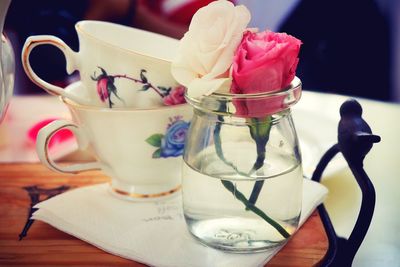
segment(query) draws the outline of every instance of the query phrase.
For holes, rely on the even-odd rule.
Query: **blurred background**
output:
[[[400,26],[400,1],[392,0],[328,0],[324,1],[314,0],[284,0],[276,1],[254,0],[231,0],[236,4],[246,5],[252,13],[251,27],[257,27],[261,30],[267,29],[286,32],[302,40],[303,44],[297,74],[302,80],[304,89],[323,92],[335,93],[393,102],[400,102]],[[16,71],[15,94],[28,94],[45,93],[26,77],[20,62],[21,49],[26,38],[31,35],[46,34],[54,35],[61,38],[76,51],[80,50],[74,25],[77,21],[87,19],[109,21],[156,32],[180,39],[186,31],[192,16],[197,9],[208,4],[212,0],[83,0],[79,1],[61,0],[37,0],[33,1],[13,0],[5,20],[5,31],[14,46],[16,58]],[[33,51],[31,57],[32,66],[40,77],[62,87],[80,78],[77,73],[71,76],[66,75],[64,57],[55,47],[41,46]]]

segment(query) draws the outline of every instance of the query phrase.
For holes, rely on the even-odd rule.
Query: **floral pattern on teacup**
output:
[[[108,101],[109,108],[112,108],[114,104],[111,99],[112,94],[119,100],[125,104],[123,99],[117,95],[117,88],[115,85],[115,79],[127,79],[132,81],[135,83],[139,83],[143,85],[140,91],[147,91],[151,89],[155,92],[162,98],[164,105],[171,105],[182,104],[186,102],[184,96],[185,88],[182,86],[178,86],[174,88],[170,87],[160,86],[155,86],[149,82],[146,76],[147,71],[143,68],[140,72],[140,77],[139,79],[127,76],[127,75],[108,75],[105,69],[99,66],[98,68],[101,70],[101,74],[97,75],[95,71],[91,79],[97,82],[96,86],[98,95],[102,102]]]
[[[185,140],[190,123],[183,120],[181,116],[177,116],[173,118],[170,118],[170,122],[167,127],[165,134],[159,134],[161,133],[151,135],[150,137],[146,139],[147,143],[157,148],[152,155],[152,158],[160,158],[177,157],[182,155],[184,148]]]

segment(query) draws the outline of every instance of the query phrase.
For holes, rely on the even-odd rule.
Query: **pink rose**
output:
[[[106,102],[104,101],[109,98],[107,86],[108,86],[108,78],[105,77],[100,79],[97,82],[97,91],[100,98],[102,102]]]
[[[171,90],[169,94],[163,98],[163,103],[166,105],[174,105],[186,103],[184,96],[185,91],[185,87],[181,86],[179,86]]]
[[[301,41],[296,38],[285,33],[276,33],[267,30],[259,33],[254,33],[247,30],[238,48],[235,53],[233,65],[232,74],[234,85],[231,90],[235,93],[250,94],[268,92],[285,88],[290,84],[294,77],[297,65],[299,60],[298,57]]]
[[[244,34],[243,38],[238,48],[235,53],[232,69],[233,84],[230,89],[231,93],[242,94],[253,94],[277,91],[288,86],[294,78],[297,65],[299,60],[298,57],[301,41],[292,36],[282,33],[276,33],[267,30],[267,31],[256,33],[248,31]],[[284,108],[284,100],[285,96],[275,96],[254,100],[242,99],[234,101],[237,111],[235,114],[248,117],[260,117],[274,113]]]

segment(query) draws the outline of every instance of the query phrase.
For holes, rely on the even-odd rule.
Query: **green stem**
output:
[[[254,203],[250,203],[244,195],[240,191],[236,190],[232,182],[220,179],[225,188],[231,192],[235,197],[245,205],[245,210],[250,210],[259,216],[263,219],[278,231],[282,236],[286,238],[290,237],[290,234],[278,223],[268,216],[261,210],[254,205]],[[226,159],[223,153],[221,140],[220,133],[222,124],[219,122],[217,122],[214,131],[214,143],[217,155],[225,164],[233,168],[238,174],[248,177],[248,174],[242,172],[238,170],[236,166],[231,162]],[[258,165],[263,166],[263,158],[260,164],[256,160],[255,166],[257,167]],[[223,121],[223,116],[218,116],[219,121]]]
[[[224,180],[220,180],[226,189],[232,193],[235,197],[237,199],[243,203],[245,205],[246,209],[250,210],[262,218],[272,226],[285,238],[289,238],[290,234],[278,223],[271,218],[253,204],[248,201],[245,196],[241,192],[237,190],[232,182]]]
[[[263,150],[260,151],[258,147],[260,143],[256,142],[257,144],[257,157],[256,161],[253,166],[249,174],[250,175],[258,170],[264,165],[265,155],[265,147],[264,145]],[[263,186],[264,182],[264,180],[265,179],[256,181],[253,188],[250,196],[249,201],[251,204],[255,204],[256,203]]]
[[[263,120],[256,118],[252,118],[249,126],[251,135],[253,139],[256,143],[257,151],[257,158],[252,168],[249,173],[250,175],[261,168],[264,164],[266,150],[265,149],[266,143],[268,142],[271,128],[272,124],[272,116],[268,116]],[[260,193],[264,184],[264,180],[256,181],[250,196],[249,202],[254,205],[256,203]]]
[[[160,92],[157,88],[150,83],[149,82],[145,82],[141,80],[130,77],[126,75],[114,75],[111,77],[118,78],[124,78],[135,82],[136,83],[140,83],[145,85],[146,84],[152,89],[162,98],[166,97],[161,93]]]
[[[231,162],[226,159],[223,153],[222,149],[221,136],[220,138],[221,125],[223,125],[219,122],[217,122],[214,131],[214,141],[216,152],[218,156],[225,164],[229,166],[237,173],[247,178],[248,174],[241,171]],[[223,121],[223,117],[222,116],[218,116],[218,120],[221,121]]]

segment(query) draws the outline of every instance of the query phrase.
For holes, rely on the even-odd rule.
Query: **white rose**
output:
[[[171,71],[175,79],[181,84],[187,87],[189,96],[196,97],[210,94],[223,86],[230,86],[231,82],[229,71],[233,61],[234,52],[240,43],[245,29],[250,20],[250,13],[245,6],[234,6],[232,3],[225,0],[220,0],[211,3],[205,7],[198,10],[193,17],[188,31],[180,41],[177,58],[172,63]]]

